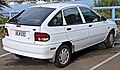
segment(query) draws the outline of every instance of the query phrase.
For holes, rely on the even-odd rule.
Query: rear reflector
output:
[[[5,35],[8,36],[9,36],[7,28],[5,28]]]
[[[43,33],[35,32],[35,41],[43,41],[44,42],[49,40],[50,38],[50,37],[47,33]]]

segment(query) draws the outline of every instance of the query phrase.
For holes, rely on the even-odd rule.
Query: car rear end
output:
[[[52,46],[54,49],[54,46],[58,46],[57,44],[53,46],[54,45],[50,45],[44,44],[44,42],[48,42],[50,38],[50,35],[46,33],[42,33],[41,30],[41,26],[44,21],[55,9],[51,8],[37,7],[34,7],[30,8],[26,9],[28,10],[24,10],[15,16],[6,23],[5,26],[6,35],[4,39],[3,40],[3,48],[8,51],[12,53],[20,55],[25,56],[36,58],[43,59],[48,59],[52,58],[55,52],[51,50]],[[40,42],[40,44],[36,44],[36,42]]]

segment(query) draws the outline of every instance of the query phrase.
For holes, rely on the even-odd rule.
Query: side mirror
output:
[[[108,20],[103,16],[101,16],[101,20],[104,21]]]

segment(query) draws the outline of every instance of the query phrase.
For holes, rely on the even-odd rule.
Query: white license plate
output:
[[[16,30],[15,33],[15,35],[20,36],[26,37],[26,33],[27,32],[23,31]]]

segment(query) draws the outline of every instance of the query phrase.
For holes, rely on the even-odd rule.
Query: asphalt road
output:
[[[120,43],[118,40],[116,43],[114,47],[115,48],[109,48],[107,49],[103,47],[93,46],[89,48],[83,50],[75,53],[72,56],[72,60],[71,62],[67,67],[63,68],[58,68],[56,67],[51,63],[50,62],[37,59],[25,58],[27,59],[20,59],[16,57],[12,53],[8,55],[9,54],[5,55],[5,54],[10,52],[8,52],[3,50],[2,48],[1,39],[0,42],[0,70],[120,70],[120,56],[119,54],[115,57],[110,60],[108,60],[108,59],[112,57],[118,53],[120,52]],[[103,62],[106,60],[107,60],[109,61]]]

